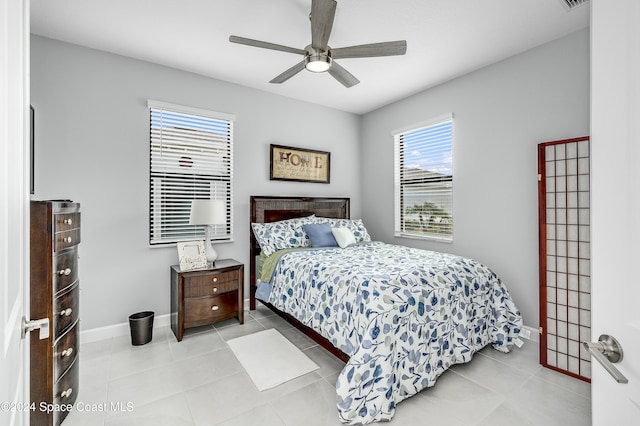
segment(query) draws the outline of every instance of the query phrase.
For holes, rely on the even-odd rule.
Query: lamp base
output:
[[[210,232],[210,226],[206,224],[205,229],[205,253],[208,265],[213,267],[215,260],[219,257],[216,251],[213,247],[211,243]]]

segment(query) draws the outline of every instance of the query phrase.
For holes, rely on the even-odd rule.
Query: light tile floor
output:
[[[241,426],[259,424],[263,426],[339,425],[335,403],[335,381],[344,364],[262,305],[257,311],[246,312],[244,326],[233,319],[213,326],[189,330],[182,342],[177,342],[170,328],[155,329],[152,343],[133,347],[126,336],[81,345],[80,353],[80,388],[76,404],[63,426],[119,425],[152,426],[208,425]],[[509,354],[503,354],[488,347],[479,352],[470,363],[455,366],[440,377],[436,385],[399,404],[391,424],[404,426],[445,423],[449,425],[590,425],[590,385],[541,367],[538,363],[538,345],[528,340],[524,347]],[[227,345],[228,339],[274,327],[319,365],[320,369],[275,388],[262,392],[257,390]]]

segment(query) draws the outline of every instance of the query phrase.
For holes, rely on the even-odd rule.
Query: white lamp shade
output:
[[[226,203],[222,200],[193,200],[191,206],[189,224],[196,225],[226,224]]]

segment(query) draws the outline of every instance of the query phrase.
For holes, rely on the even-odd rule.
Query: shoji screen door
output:
[[[540,312],[541,337],[540,350],[540,361],[543,366],[586,381],[590,381],[590,356],[581,346],[580,342],[591,341],[590,238],[590,184],[589,137],[584,137],[540,144],[538,150],[539,188]]]

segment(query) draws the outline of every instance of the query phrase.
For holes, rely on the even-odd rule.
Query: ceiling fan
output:
[[[312,39],[311,44],[303,49],[299,49],[281,45],[232,35],[228,38],[230,42],[268,49],[303,55],[303,60],[274,78],[269,82],[278,84],[286,81],[304,69],[318,73],[327,72],[342,84],[348,88],[358,84],[359,80],[336,62],[335,59],[405,55],[407,45],[405,40],[367,44],[338,48],[332,48],[327,45],[333,25],[337,2],[333,0],[312,0],[312,6],[310,15]]]

